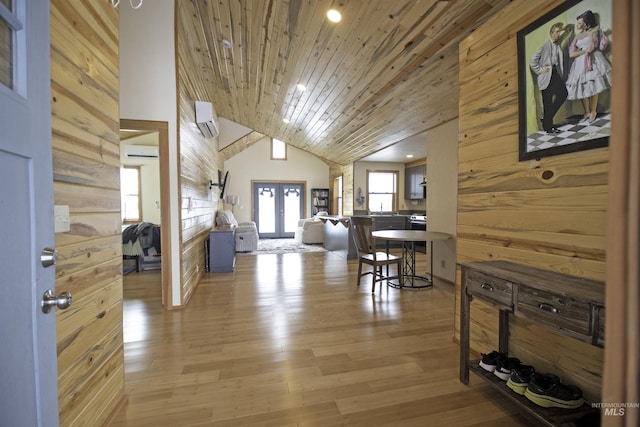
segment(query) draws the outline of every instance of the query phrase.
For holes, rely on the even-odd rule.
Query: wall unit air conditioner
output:
[[[217,118],[215,115],[212,104],[209,102],[199,101],[195,101],[195,111],[196,123],[205,138],[212,138],[218,136],[219,132]]]
[[[159,158],[159,147],[155,146],[135,145],[125,145],[124,149],[125,151],[125,157],[130,158]]]

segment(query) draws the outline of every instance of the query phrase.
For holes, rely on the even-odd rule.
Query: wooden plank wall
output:
[[[343,216],[349,216],[353,214],[354,188],[354,172],[353,164],[343,166],[336,164],[331,164],[329,174],[330,175],[329,180],[330,188],[333,188],[333,182],[337,177],[342,176],[343,178]]]
[[[459,186],[458,207],[458,263],[480,260],[504,259],[545,269],[602,281],[605,275],[605,220],[607,204],[608,148],[598,149],[522,162],[518,161],[518,96],[516,32],[563,2],[556,0],[533,2],[519,0],[513,2],[460,44]],[[556,373],[566,382],[580,386],[589,400],[600,401],[603,350],[574,340],[513,317],[510,340],[510,354],[544,371]],[[472,349],[477,352],[487,352],[497,348],[497,310],[474,301],[472,313]],[[460,278],[458,273],[456,305],[459,306]],[[459,330],[459,312],[456,323],[456,336]]]
[[[74,302],[66,311],[57,310],[57,339],[60,425],[102,425],[116,407],[122,403],[124,394],[124,369],[122,323],[122,265],[119,166],[119,79],[118,12],[107,1],[97,2],[52,0],[50,13],[51,33],[51,77],[54,195],[55,205],[68,205],[70,209],[70,232],[56,234],[55,241],[59,254],[56,276],[56,292],[70,291]]]
[[[191,1],[182,3],[176,9],[176,35],[179,125],[178,145],[179,157],[179,195],[181,202],[180,216],[181,228],[180,242],[181,248],[181,305],[186,305],[204,272],[204,264],[205,258],[204,243],[209,236],[218,208],[223,209],[223,204],[219,199],[220,190],[217,186],[210,190],[208,185],[209,179],[218,184],[218,170],[224,171],[222,157],[217,149],[218,138],[205,139],[195,124],[194,101],[206,101],[214,103],[207,84],[207,76],[212,75],[210,71],[212,65],[206,55],[206,49],[202,48],[204,42],[198,27],[193,26],[191,19],[196,12]]]

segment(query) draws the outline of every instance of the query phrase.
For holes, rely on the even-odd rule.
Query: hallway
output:
[[[359,288],[354,285],[358,262],[341,258],[328,252],[317,253],[246,256],[237,257],[235,273],[207,274],[184,311],[164,312],[160,305],[160,272],[150,271],[127,275],[124,280],[124,331],[127,404],[113,420],[111,426],[308,425],[328,426],[339,425],[430,425],[504,425],[512,426],[523,425],[518,414],[511,414],[500,403],[500,398],[479,379],[472,376],[470,388],[458,382],[458,346],[452,340],[454,307],[453,286],[437,282],[433,289],[411,290],[384,289],[373,294],[368,279]],[[426,257],[421,257],[418,268],[423,270]]]

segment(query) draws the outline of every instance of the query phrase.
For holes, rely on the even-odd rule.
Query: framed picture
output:
[[[611,45],[613,38],[611,0],[569,0],[540,18],[517,33],[519,100],[519,160],[522,161],[607,146],[610,133],[610,103],[612,63],[611,59]]]

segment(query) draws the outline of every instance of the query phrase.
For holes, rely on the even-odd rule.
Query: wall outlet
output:
[[[196,265],[196,271],[198,274],[199,270],[199,265]]]

